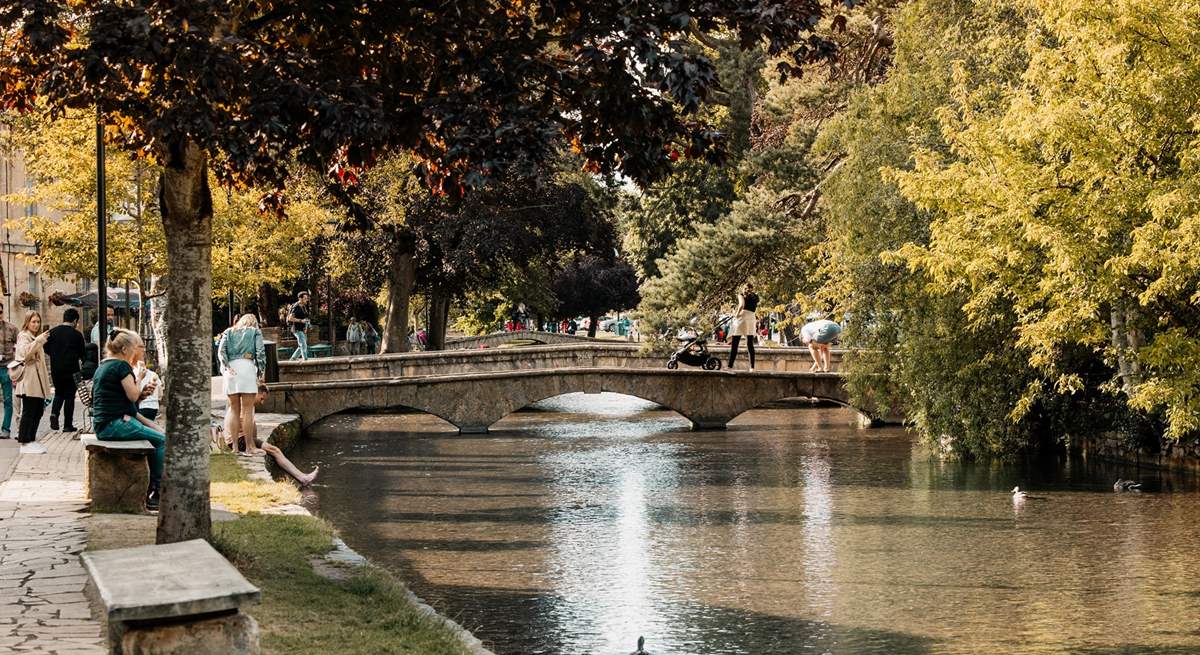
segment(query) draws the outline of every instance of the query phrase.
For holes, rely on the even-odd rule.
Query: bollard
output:
[[[270,383],[279,381],[278,348],[278,344],[273,341],[264,341],[264,346],[266,354],[266,363],[265,382]]]

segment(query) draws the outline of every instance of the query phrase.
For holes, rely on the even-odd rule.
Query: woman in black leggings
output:
[[[732,340],[728,365],[728,369],[733,369],[741,338],[746,337],[747,351],[749,355],[749,370],[754,372],[755,364],[755,352],[754,348],[757,332],[757,324],[755,312],[760,298],[755,294],[751,284],[747,283],[741,293],[738,294],[738,307],[734,314],[731,330]]]

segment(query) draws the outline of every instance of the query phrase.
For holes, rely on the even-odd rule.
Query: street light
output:
[[[106,213],[105,158],[104,129],[100,107],[98,102],[96,120],[96,153],[97,175],[97,221],[98,271],[99,282],[97,292],[97,322],[106,321],[107,299],[106,240]],[[97,329],[99,353],[98,357],[102,358],[108,330],[106,323]]]

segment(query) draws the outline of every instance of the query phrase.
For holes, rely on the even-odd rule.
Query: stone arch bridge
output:
[[[554,333],[530,330],[517,330],[519,331],[497,332],[484,335],[453,338],[446,341],[446,350],[477,349],[482,347],[495,348],[516,342],[530,342],[547,345],[595,343],[603,341],[602,339],[564,333]]]
[[[438,416],[465,433],[482,433],[505,416],[538,401],[563,394],[612,392],[638,397],[674,410],[688,419],[694,429],[720,429],[743,412],[775,400],[798,397],[830,401],[847,406],[849,399],[838,373],[714,371],[587,367],[583,368],[553,368],[427,376],[272,383],[271,410],[298,414],[305,428],[329,416],[349,410],[380,410],[410,408]],[[857,410],[872,419],[869,411]]]

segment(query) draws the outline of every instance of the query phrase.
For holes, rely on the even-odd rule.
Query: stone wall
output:
[[[666,356],[645,354],[637,344],[607,343],[587,343],[495,349],[410,353],[313,359],[306,362],[279,362],[280,383],[375,379],[545,369],[583,368],[665,369]],[[761,348],[756,354],[756,370],[762,372],[807,372],[813,363],[807,348]],[[842,351],[833,351],[831,360],[835,371],[840,369]],[[713,355],[725,360],[728,356],[728,347],[712,348]],[[739,357],[739,367],[749,366],[744,354]]]
[[[1195,437],[1178,443],[1164,441],[1158,452],[1151,452],[1147,449],[1134,447],[1118,433],[1107,433],[1094,437],[1080,437],[1068,436],[1067,441],[1069,450],[1073,453],[1101,459],[1134,464],[1138,466],[1189,471],[1200,474],[1200,438]]]

